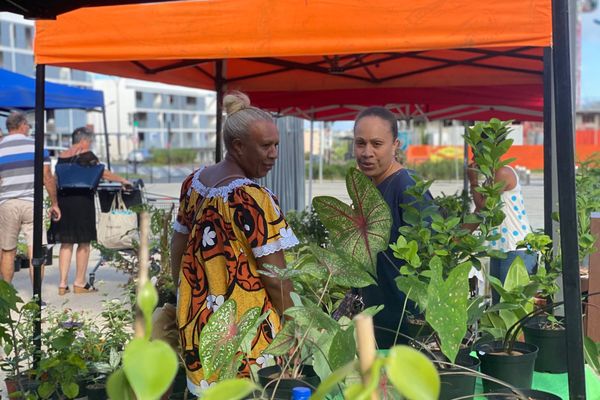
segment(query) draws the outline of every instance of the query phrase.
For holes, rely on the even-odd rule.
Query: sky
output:
[[[587,13],[583,13],[581,17],[582,25],[581,52],[581,105],[587,104],[600,101],[600,6],[593,12]],[[599,23],[594,23],[595,19]]]

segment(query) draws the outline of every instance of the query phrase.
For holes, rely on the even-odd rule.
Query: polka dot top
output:
[[[517,174],[511,167],[507,167],[512,170],[516,177],[517,183],[513,189],[502,193],[501,200],[504,205],[503,210],[506,216],[502,224],[495,229],[494,233],[501,233],[501,238],[490,243],[494,249],[501,250],[506,252],[516,250],[517,243],[525,238],[526,235],[532,232],[527,213],[525,209],[520,182]]]

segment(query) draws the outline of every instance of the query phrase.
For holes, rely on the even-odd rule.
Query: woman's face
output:
[[[367,116],[362,118],[355,124],[354,135],[354,151],[358,166],[363,173],[376,181],[385,175],[394,160],[399,143],[398,139],[394,139],[389,122],[376,116]]]
[[[251,125],[247,139],[242,141],[237,141],[233,144],[238,154],[237,160],[247,176],[251,178],[262,178],[272,169],[278,156],[279,134],[276,125],[270,122],[264,121],[258,121]]]

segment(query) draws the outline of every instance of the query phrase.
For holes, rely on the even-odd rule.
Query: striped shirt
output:
[[[35,143],[34,138],[20,134],[11,134],[2,138],[0,142],[0,203],[12,199],[17,199],[33,201],[34,191],[34,163]],[[44,149],[44,164],[50,165],[50,159],[48,151]]]

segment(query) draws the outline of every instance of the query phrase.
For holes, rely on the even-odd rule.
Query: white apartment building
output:
[[[34,22],[26,19],[19,15],[0,11],[0,67],[24,75],[35,77],[35,70],[33,54]],[[82,110],[57,110],[48,112],[46,117],[47,123],[48,140],[49,144],[58,144],[58,139],[57,133],[70,133],[77,127],[88,124],[87,112]],[[46,71],[46,80],[53,82],[86,88],[92,88],[91,74],[73,69],[47,66]],[[4,131],[4,117],[1,121]]]
[[[198,150],[200,163],[209,163],[213,161],[216,137],[216,96],[215,92],[137,80],[113,77],[94,77],[93,82],[94,89],[103,91],[105,101],[107,124],[111,145],[111,159],[125,159],[131,150],[161,148],[192,148]],[[102,116],[96,115],[93,121],[96,132],[103,132]]]

